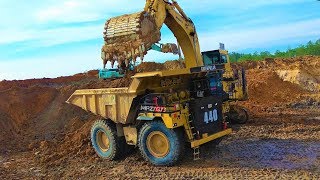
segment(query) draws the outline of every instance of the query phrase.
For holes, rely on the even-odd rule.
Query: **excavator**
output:
[[[117,60],[119,67],[127,69],[131,61],[135,63],[138,56],[143,61],[145,55],[150,48],[161,39],[160,30],[165,23],[173,33],[182,49],[185,58],[186,68],[201,66],[203,65],[198,39],[195,27],[190,18],[188,18],[176,1],[168,2],[170,1],[156,0],[147,0],[144,11],[128,15],[119,16],[119,17],[112,18],[106,22],[105,27],[104,36],[105,44],[102,49],[102,57],[104,65],[110,60],[112,67]]]
[[[140,73],[135,74],[129,87],[121,88],[95,89],[76,90],[66,102],[80,107],[85,110],[101,116],[104,120],[97,120],[93,125],[91,131],[91,139],[92,145],[98,155],[103,159],[114,160],[123,157],[131,147],[138,147],[143,157],[152,164],[162,166],[174,165],[184,154],[185,143],[188,143],[193,150],[193,156],[195,160],[200,158],[200,146],[206,143],[218,144],[225,136],[231,133],[230,118],[239,119],[247,118],[246,111],[232,107],[232,102],[246,100],[248,96],[244,70],[232,69],[227,51],[223,49],[201,52],[196,28],[193,22],[185,13],[175,0],[147,0],[143,11],[112,18],[105,23],[104,34],[105,42],[101,51],[104,66],[110,61],[112,67],[117,63],[119,68],[124,72],[129,70],[132,64],[136,63],[137,59],[143,60],[149,49],[154,49],[166,53],[177,53],[181,47],[184,57],[185,68],[181,69]],[[167,44],[156,46],[161,39],[160,30],[164,24],[170,29],[176,38],[179,45]]]
[[[184,55],[186,68],[190,68],[208,65],[217,65],[223,67],[223,85],[225,92],[228,92],[230,101],[242,101],[248,98],[245,73],[244,69],[238,70],[232,68],[228,54],[224,47],[217,50],[204,52],[200,53],[200,47],[196,28],[193,22],[185,13],[176,0],[169,1],[165,0],[146,0],[144,11],[112,18],[105,23],[104,34],[105,45],[102,47],[101,54],[103,60],[104,68],[109,61],[113,67],[115,62],[118,62],[119,72],[126,72],[131,69],[135,69],[131,65],[136,63],[137,57],[142,61],[149,50],[155,50],[160,52],[178,54],[181,46],[182,51]],[[232,105],[229,116],[230,122],[242,124],[246,123],[249,117],[248,116],[247,110],[238,106]],[[164,23],[172,31],[178,42],[179,47],[171,43],[156,45],[161,39],[161,35],[160,31]]]

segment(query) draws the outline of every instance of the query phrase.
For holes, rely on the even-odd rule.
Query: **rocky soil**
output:
[[[248,62],[234,65],[246,67],[250,100],[238,103],[247,108],[250,114],[250,120],[246,125],[234,126],[234,132],[215,147],[211,143],[201,147],[201,160],[193,161],[192,149],[186,151],[183,160],[173,167],[155,167],[144,161],[137,150],[128,156],[118,161],[113,162],[102,160],[94,153],[89,140],[89,132],[93,121],[100,118],[71,105],[66,104],[65,100],[77,89],[119,87],[124,87],[129,85],[131,81],[129,76],[122,79],[112,80],[99,80],[96,76],[98,71],[91,71],[87,73],[53,79],[36,79],[20,81],[0,81],[0,179],[166,179],[292,179],[320,179],[320,57],[307,56],[288,59],[270,59],[259,62]],[[145,63],[136,68],[138,72],[150,71],[184,67],[178,62],[168,62],[164,64]]]

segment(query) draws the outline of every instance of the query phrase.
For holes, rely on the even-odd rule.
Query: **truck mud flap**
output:
[[[136,97],[132,100],[132,102],[129,113],[127,117],[127,123],[129,123],[134,122],[138,115],[140,106],[139,107],[140,103],[141,98],[145,95],[140,95]]]

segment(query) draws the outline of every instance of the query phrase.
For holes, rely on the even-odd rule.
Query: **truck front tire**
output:
[[[97,120],[93,125],[91,131],[91,142],[94,149],[98,156],[104,159],[113,160],[119,159],[123,155],[124,151],[125,142],[123,137],[118,137],[117,135],[116,128],[114,124],[105,120]]]
[[[147,123],[143,125],[139,132],[139,136],[138,145],[141,153],[144,158],[145,159],[155,165],[160,166],[170,166],[175,164],[179,160],[184,149],[184,145],[183,132],[178,129],[169,129],[160,121],[153,121]]]

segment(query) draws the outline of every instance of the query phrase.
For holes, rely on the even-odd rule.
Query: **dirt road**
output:
[[[264,118],[259,118],[255,119],[248,124],[240,127],[235,127],[234,133],[223,140],[219,146],[215,147],[209,144],[201,148],[201,160],[193,161],[192,152],[190,149],[186,151],[184,160],[174,167],[155,167],[150,165],[141,158],[138,151],[135,151],[126,158],[117,162],[101,161],[94,153],[91,157],[78,154],[70,154],[68,158],[58,164],[52,166],[39,163],[38,151],[19,153],[15,153],[12,155],[1,155],[0,162],[0,176],[12,179],[17,178],[26,178],[35,179],[48,178],[52,179],[69,178],[79,178],[86,179],[90,178],[117,179],[152,179],[174,178],[181,179],[235,179],[250,178],[255,179],[259,178],[284,179],[298,178],[307,179],[320,179],[320,136],[319,117],[314,118],[300,117]],[[294,123],[281,123],[283,118],[291,118]],[[311,112],[307,115],[313,116],[315,112]],[[254,122],[260,121],[257,126]]]

